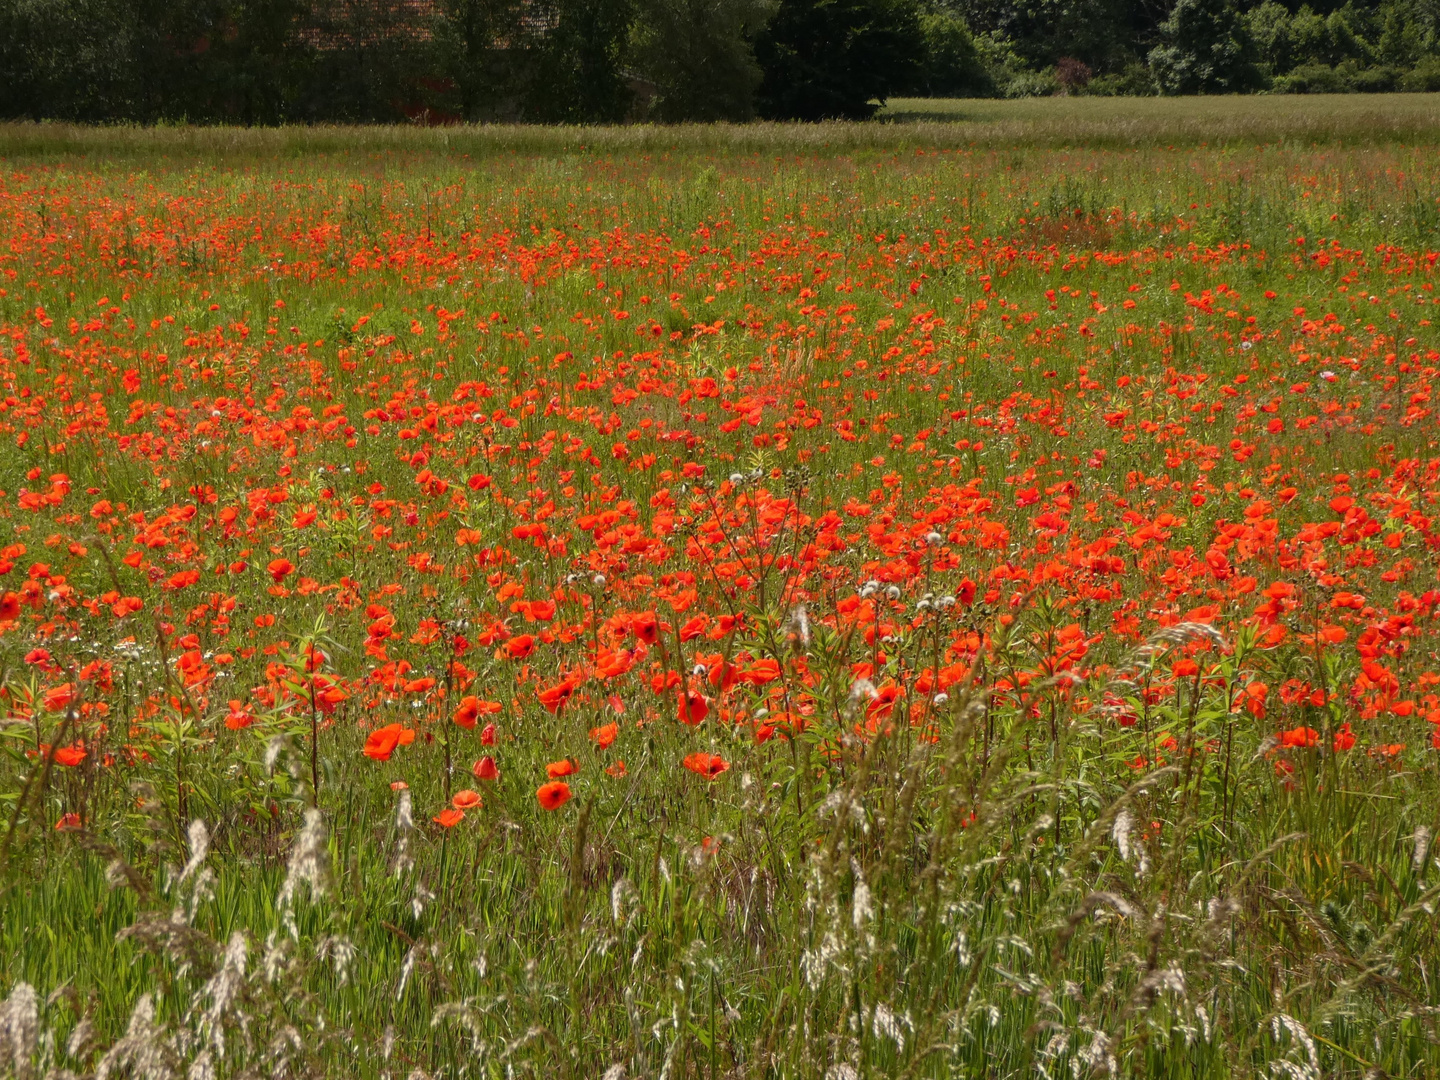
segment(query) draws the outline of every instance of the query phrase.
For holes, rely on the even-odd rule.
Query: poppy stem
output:
[[[313,683],[312,681],[311,720],[311,730],[310,752],[311,759],[312,803],[318,810],[318,721],[313,698]]]

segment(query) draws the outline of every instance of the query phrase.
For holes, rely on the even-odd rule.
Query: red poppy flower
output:
[[[685,768],[708,779],[714,779],[731,767],[721,756],[700,752],[696,752],[687,756],[682,763]]]
[[[77,766],[85,760],[87,753],[83,746],[77,744],[56,749],[53,756],[54,761],[62,766],[71,767]]]
[[[227,702],[229,710],[226,715],[225,720],[226,727],[231,730],[240,730],[253,724],[254,716],[247,711],[242,701],[233,699]]]
[[[481,781],[493,781],[499,779],[499,771],[493,757],[487,756],[477,761],[472,768],[472,774]]]
[[[891,715],[895,703],[903,693],[902,689],[891,681],[887,681],[879,687],[867,707],[867,714],[870,719],[876,721],[885,719]]]
[[[6,592],[0,598],[0,621],[12,621],[18,618],[20,611],[20,597],[14,592]]]
[[[510,659],[521,659],[528,656],[535,650],[535,639],[532,635],[522,634],[510,639],[504,646],[506,654]]]
[[[447,829],[452,828],[465,818],[465,811],[451,807],[443,810],[432,819],[436,823]]]
[[[454,716],[454,722],[466,730],[474,730],[480,711],[480,700],[474,696],[464,696]]]
[[[546,709],[553,714],[558,713],[568,701],[576,689],[575,683],[567,680],[556,685],[542,690],[537,694],[537,698]]]
[[[76,697],[72,685],[68,682],[47,690],[43,700],[46,710],[58,712],[65,710]]]
[[[618,725],[613,722],[590,730],[589,736],[599,749],[603,750],[609,748],[615,741],[618,735]]]
[[[480,741],[483,746],[493,746],[496,741],[496,725],[493,723],[488,723],[482,730]]]
[[[268,563],[267,570],[277,584],[283,582],[284,578],[293,572],[295,567],[287,558],[278,558]]]
[[[1281,746],[1286,748],[1297,747],[1313,747],[1317,745],[1319,740],[1319,733],[1311,728],[1303,726],[1281,732],[1280,740]]]
[[[658,640],[660,630],[658,621],[654,612],[645,612],[633,616],[631,620],[631,626],[638,639],[648,645],[653,644]]]
[[[1242,690],[1242,702],[1245,708],[1259,719],[1264,719],[1266,711],[1265,703],[1268,695],[1268,686],[1262,682],[1251,682]]]
[[[478,793],[470,789],[464,789],[454,795],[452,799],[452,806],[462,811],[481,806],[482,800]]]
[[[688,691],[679,700],[678,718],[684,723],[692,725],[697,725],[703,721],[708,714],[709,708],[708,703],[702,695]]]
[[[564,805],[572,796],[571,788],[565,782],[556,780],[542,785],[537,791],[537,798],[542,808],[548,811],[553,811]]]
[[[548,763],[546,767],[547,776],[552,780],[575,774],[578,770],[578,766],[573,760],[567,759]]]
[[[709,668],[709,679],[710,685],[723,691],[735,684],[738,675],[735,666],[720,658]]]
[[[415,733],[413,729],[404,728],[400,723],[394,723],[372,731],[368,737],[363,751],[365,755],[376,761],[388,761],[396,748],[403,745],[408,745],[414,741]]]
[[[78,831],[83,827],[81,819],[78,813],[71,812],[67,812],[57,821],[56,826],[57,831]]]
[[[751,665],[744,673],[743,677],[745,681],[753,685],[764,685],[779,678],[782,673],[779,663],[773,659],[762,659]]]

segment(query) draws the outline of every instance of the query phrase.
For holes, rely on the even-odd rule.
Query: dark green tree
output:
[[[577,123],[618,122],[626,118],[633,101],[633,90],[623,71],[622,63],[633,15],[630,0],[553,0],[532,4],[525,15],[527,25],[535,27],[534,64],[525,90],[524,119],[545,123]]]
[[[874,114],[876,103],[914,84],[925,50],[918,12],[911,0],[782,0],[774,17],[756,42],[756,55],[764,74],[756,101],[761,115],[773,119],[817,120],[827,118],[865,119]]]
[[[920,23],[924,51],[920,68],[911,89],[918,95],[937,97],[980,97],[992,95],[995,91],[994,80],[983,61],[969,27],[963,17],[953,10],[941,8],[921,12]]]
[[[523,0],[445,0],[440,36],[440,47],[446,72],[455,84],[461,114],[465,120],[503,121],[516,119],[524,115],[524,100],[537,60],[539,40],[524,23],[527,6]]]
[[[1294,35],[1292,29],[1292,17],[1287,8],[1274,0],[1266,0],[1248,11],[1246,15],[1248,29],[1256,47],[1258,60],[1266,65],[1272,75],[1283,74],[1295,66],[1297,59]]]
[[[1262,78],[1256,64],[1256,50],[1244,20],[1230,0],[1177,0],[1170,16],[1161,27],[1164,43],[1150,52],[1149,60],[1161,92],[1171,94],[1235,93],[1258,88]]]
[[[132,6],[122,0],[5,0],[0,3],[0,113],[12,117],[90,121],[132,117],[139,89],[134,61],[137,29]]]
[[[755,115],[755,91],[764,77],[750,44],[775,12],[775,0],[638,0],[636,17],[631,36],[631,60],[652,98],[646,115],[664,121],[690,121],[747,120]]]

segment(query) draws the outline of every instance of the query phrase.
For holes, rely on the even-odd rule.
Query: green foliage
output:
[[[818,120],[828,118],[862,119],[873,115],[878,102],[912,84],[919,73],[923,51],[919,13],[911,0],[781,0],[775,15],[757,41],[756,54],[764,74],[757,98],[760,114],[771,119]]]
[[[516,120],[522,115],[525,88],[533,65],[533,42],[522,20],[526,9],[523,0],[445,0],[440,42],[446,68],[454,80],[459,113],[464,119],[475,121]]]
[[[638,16],[631,32],[630,54],[635,68],[646,81],[653,96],[646,114],[661,121],[747,120],[754,116],[754,96],[763,76],[749,43],[774,13],[775,0],[638,0]]]
[[[1162,92],[1169,94],[1232,93],[1255,89],[1262,80],[1255,63],[1255,48],[1243,18],[1229,0],[1177,0],[1169,18],[1161,27],[1165,42],[1150,52],[1149,59]]]
[[[1440,91],[1440,57],[1425,57],[1412,71],[1401,77],[1401,89],[1412,92],[1420,92],[1427,93]]]
[[[1100,76],[1091,80],[1085,91],[1089,96],[1143,96],[1154,95],[1157,91],[1154,76],[1150,68],[1145,64],[1137,61],[1129,64],[1121,71]]]
[[[1252,9],[1246,14],[1247,29],[1256,47],[1259,60],[1273,73],[1288,71],[1294,66],[1297,53],[1297,48],[1292,15],[1286,7],[1275,0],[1266,0]]]
[[[1367,93],[1388,92],[1398,89],[1405,78],[1405,73],[1393,67],[1383,66],[1364,67],[1357,60],[1349,59],[1332,66],[1321,63],[1304,64],[1275,80],[1273,90],[1278,93]]]
[[[526,89],[524,119],[548,123],[565,122],[574,123],[615,122],[624,119],[631,107],[632,93],[622,71],[622,61],[632,16],[629,0],[550,0],[530,8],[527,14],[547,27],[537,46],[533,81]]]
[[[0,81],[0,111],[9,116],[97,120],[132,112],[139,90],[132,61],[137,26],[122,4],[111,0],[10,0],[0,6],[0,71],[7,73]]]
[[[918,94],[934,97],[985,97],[993,95],[996,89],[995,79],[982,58],[974,36],[963,17],[952,10],[942,8],[924,11],[920,17],[920,29],[924,44],[923,62],[911,89]]]

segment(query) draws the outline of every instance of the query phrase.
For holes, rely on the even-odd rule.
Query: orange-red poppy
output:
[[[365,755],[377,761],[388,761],[395,749],[399,746],[408,745],[414,741],[415,733],[413,729],[404,728],[400,723],[394,723],[372,731],[368,737],[363,751]]]
[[[1303,726],[1281,732],[1280,740],[1281,746],[1286,748],[1299,747],[1315,747],[1319,741],[1319,733],[1311,728]]]
[[[521,659],[528,656],[534,651],[536,639],[532,635],[522,634],[508,640],[505,644],[504,649],[507,656],[512,659]]]
[[[553,811],[562,806],[572,797],[570,786],[563,781],[555,780],[542,785],[537,790],[537,799],[544,810]]]
[[[744,680],[753,685],[764,685],[777,679],[781,676],[782,672],[779,664],[776,660],[767,658],[757,661],[746,670],[743,675]]]
[[[62,766],[71,767],[77,766],[83,762],[88,755],[82,744],[77,744],[56,749],[53,756],[54,761]]]
[[[679,699],[678,718],[686,724],[697,725],[705,719],[709,711],[708,703],[704,696],[691,692],[687,692]]]
[[[452,828],[465,818],[465,814],[463,810],[452,807],[443,810],[432,819],[436,823],[447,829]]]
[[[462,811],[480,806],[482,801],[478,793],[470,789],[465,789],[456,793],[452,799],[452,806]]]
[[[638,639],[648,645],[652,645],[658,640],[660,628],[656,614],[652,611],[634,615],[631,620],[631,627]]]
[[[618,735],[618,725],[614,722],[590,729],[589,736],[599,749],[603,750],[609,748],[615,741]]]
[[[541,690],[537,695],[539,702],[551,713],[558,713],[568,701],[576,689],[576,684],[568,679],[554,686]]]
[[[547,763],[546,768],[547,776],[552,780],[575,774],[579,771],[578,764],[570,759],[563,759],[558,761]]]
[[[499,779],[499,773],[494,757],[487,756],[477,760],[472,768],[472,774],[481,781],[493,781]]]
[[[696,752],[687,756],[682,763],[685,768],[708,779],[714,779],[731,767],[721,756],[700,752]]]
[[[463,697],[454,716],[454,720],[456,724],[467,730],[472,730],[476,725],[479,716],[499,712],[502,707],[500,703],[480,699],[472,694]]]
[[[278,558],[268,563],[267,570],[276,584],[282,583],[285,577],[294,572],[295,568],[292,562],[285,558]]]

